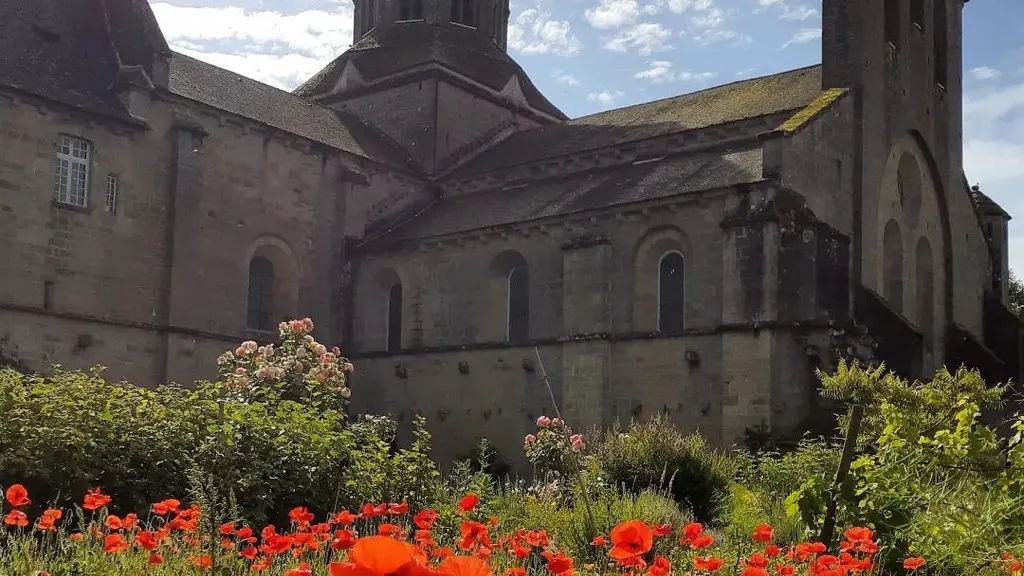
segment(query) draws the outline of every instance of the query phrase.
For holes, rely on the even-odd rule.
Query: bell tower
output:
[[[481,35],[493,42],[503,50],[507,50],[507,30],[510,11],[509,6],[511,0],[354,0],[355,4],[354,43],[358,42],[375,29],[395,26],[430,25],[450,26],[476,30]]]

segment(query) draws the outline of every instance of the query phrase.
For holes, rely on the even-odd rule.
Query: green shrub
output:
[[[392,450],[394,422],[374,418],[349,428],[343,410],[348,394],[345,376],[352,368],[337,351],[328,351],[307,335],[313,324],[307,320],[281,324],[281,348],[245,343],[218,359],[224,381],[216,383],[199,382],[193,390],[169,385],[148,389],[104,380],[99,369],[84,373],[56,369],[51,377],[28,376],[10,369],[0,370],[0,487],[20,482],[30,488],[36,505],[76,503],[89,488],[99,486],[113,496],[116,511],[145,513],[151,503],[171,497],[217,503],[216,515],[232,520],[236,514],[252,522],[286,522],[288,509],[302,504],[318,514],[367,502],[410,501],[411,505],[430,504],[437,498],[438,470],[429,457],[429,438],[420,419],[415,424],[415,443],[407,450]]]
[[[681,505],[692,511],[694,518],[709,525],[721,524],[727,521],[731,495],[730,485],[737,468],[730,457],[709,447],[699,434],[684,435],[665,416],[657,415],[644,424],[634,423],[625,432],[617,427],[605,433],[594,454],[599,468],[607,481],[623,491],[636,494],[646,490],[666,491]]]

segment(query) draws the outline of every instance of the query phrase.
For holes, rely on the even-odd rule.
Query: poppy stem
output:
[[[583,477],[581,464],[576,453],[572,448],[572,443],[568,425],[563,425],[563,431],[569,447],[570,458],[573,464],[573,469],[582,492],[587,519],[587,541],[591,540],[598,534],[595,519],[591,507],[590,497]],[[548,392],[556,416],[564,423],[566,422],[560,411],[543,362],[538,347],[534,346],[534,350],[541,373],[542,380]]]

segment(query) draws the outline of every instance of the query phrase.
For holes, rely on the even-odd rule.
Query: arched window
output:
[[[933,32],[935,56],[934,59],[934,74],[936,83],[946,89],[948,78],[948,58],[947,54],[948,42],[947,17],[947,2],[944,0],[937,0],[933,3],[934,21],[934,28]]]
[[[387,338],[387,351],[397,351],[401,350],[402,344],[402,321],[403,293],[401,284],[393,284],[389,290],[388,311]]]
[[[511,271],[508,278],[508,317],[507,321],[508,331],[508,342],[519,343],[527,342],[530,336],[529,329],[529,316],[530,312],[529,293],[529,275],[527,266],[518,266]]]
[[[684,328],[684,258],[679,252],[673,251],[663,255],[659,263],[658,308],[659,331],[666,334],[677,334],[682,332]]]
[[[423,20],[423,0],[401,0],[400,8],[399,21],[418,20]]]
[[[452,22],[474,27],[476,26],[474,10],[474,3],[479,0],[452,0],[451,22]]]
[[[923,30],[924,26],[924,15],[925,11],[924,4],[924,0],[911,0],[911,6],[910,10],[911,14],[911,20],[914,25]]]
[[[495,4],[492,9],[492,37],[495,42],[500,42],[501,34],[501,19],[499,13],[499,8],[497,4]]]
[[[926,346],[930,348],[933,342],[934,332],[935,301],[934,290],[934,268],[932,248],[927,238],[921,237],[917,244],[915,257],[916,263],[916,282],[917,292],[915,300],[917,307],[917,321],[923,335]]]
[[[883,236],[883,295],[890,305],[899,312],[903,314],[904,252],[901,230],[896,220],[890,220],[885,226]]]
[[[272,313],[274,305],[274,292],[275,276],[273,264],[266,257],[256,256],[251,259],[249,269],[247,324],[250,329],[263,331],[271,330],[276,319],[272,317]]]

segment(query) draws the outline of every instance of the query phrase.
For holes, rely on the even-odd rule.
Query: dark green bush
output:
[[[191,491],[197,477],[212,480],[203,484],[217,487],[216,502],[234,501],[238,516],[253,522],[282,521],[291,507],[305,505],[318,514],[370,500],[431,499],[429,487],[436,484],[437,471],[429,457],[429,437],[421,429],[413,449],[396,451],[374,430],[348,428],[342,412],[311,407],[294,401],[246,402],[218,398],[218,385],[202,384],[195,390],[166,386],[150,389],[107,382],[97,373],[58,371],[51,377],[29,376],[7,369],[0,371],[0,487],[20,482],[28,487],[36,505],[79,503],[87,489],[98,486],[113,497],[115,510],[145,512],[151,503],[171,496],[186,501],[199,496]]]
[[[726,522],[731,498],[730,484],[737,468],[730,457],[709,447],[700,435],[684,435],[665,416],[657,415],[644,424],[634,423],[625,431],[617,427],[605,433],[595,452],[597,463],[606,480],[615,484],[620,490],[635,494],[648,490],[660,490],[669,492],[678,504],[689,509],[698,521],[714,525]]]

